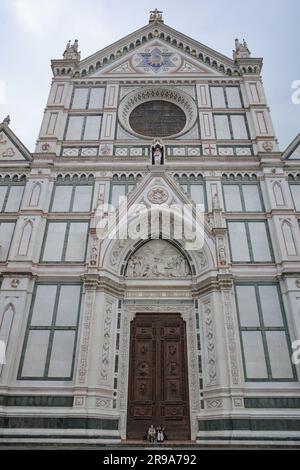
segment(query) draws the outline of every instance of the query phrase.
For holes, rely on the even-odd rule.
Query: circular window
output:
[[[195,124],[197,117],[197,108],[193,99],[183,91],[169,86],[146,86],[134,90],[126,95],[121,101],[118,112],[119,121],[123,129],[139,138],[152,139],[156,137],[169,137],[176,138],[188,132]]]
[[[129,123],[131,128],[137,133],[149,137],[165,137],[180,133],[186,124],[186,116],[183,110],[174,103],[166,101],[153,100],[153,101],[144,102],[136,107],[131,113],[129,117]]]

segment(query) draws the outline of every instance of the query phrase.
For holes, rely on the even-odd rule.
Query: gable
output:
[[[300,132],[287,148],[283,154],[283,159],[298,160],[300,160]]]
[[[126,59],[122,58],[118,60],[114,61],[112,65],[108,65],[90,75],[91,79],[104,75],[137,75],[137,74],[157,76],[172,74],[184,75],[201,74],[217,77],[224,76],[224,74],[207,65],[201,63],[187,54],[171,45],[167,45],[162,41],[158,39],[154,39],[145,45],[141,45],[131,53],[126,54]]]
[[[10,129],[7,125],[0,125],[0,161],[18,161],[31,160],[31,156],[29,151],[27,149]]]
[[[80,63],[80,72],[81,76],[97,77],[107,73],[143,73],[142,68],[148,66],[148,70],[143,74],[153,72],[154,75],[163,71],[166,72],[163,67],[168,67],[174,72],[174,68],[183,73],[207,73],[220,76],[228,75],[232,75],[236,67],[233,60],[187,36],[175,30],[163,23],[158,23],[154,22],[149,24],[130,34],[124,38],[84,59]],[[152,50],[146,51],[156,46],[161,50],[160,55],[167,54],[163,57],[164,61],[164,65],[159,66],[149,65],[146,56],[135,56],[135,54],[143,54],[152,53]],[[178,57],[178,64],[171,65],[167,58],[170,53],[174,54],[173,58]],[[134,56],[134,63],[132,63],[132,56]]]

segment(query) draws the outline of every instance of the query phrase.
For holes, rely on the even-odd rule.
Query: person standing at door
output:
[[[148,439],[150,443],[156,442],[155,441],[156,435],[156,431],[154,426],[152,423],[148,430]]]
[[[164,440],[164,436],[163,429],[160,425],[158,428],[157,426],[156,432],[156,436],[157,442],[163,442]]]

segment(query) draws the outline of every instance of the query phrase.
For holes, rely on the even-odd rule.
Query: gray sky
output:
[[[300,79],[300,43],[299,39],[300,5],[299,0],[274,0],[270,1],[254,0],[246,2],[239,0],[214,0],[214,2],[201,0],[185,0],[181,1],[161,0],[155,4],[152,0],[137,1],[105,0],[0,0],[0,39],[1,49],[0,72],[0,119],[11,114],[11,128],[30,150],[34,150],[34,145],[37,138],[51,82],[50,59],[60,58],[68,40],[78,38],[80,49],[84,58],[148,23],[149,11],[156,7],[164,11],[165,23],[183,33],[232,58],[235,37],[246,39],[253,57],[264,57],[263,73],[264,85],[281,149],[285,148],[300,130],[300,105],[292,104],[292,82]],[[6,95],[3,101],[3,82],[6,88]]]

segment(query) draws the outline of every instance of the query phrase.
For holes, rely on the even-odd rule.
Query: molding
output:
[[[75,429],[90,430],[88,429],[99,430],[118,430],[118,419],[112,418],[113,419],[106,418],[106,419],[90,417],[67,417],[63,416],[51,417],[41,416],[37,417],[29,416],[2,416],[0,419],[0,428],[9,429],[67,429],[65,430]]]
[[[0,406],[7,407],[73,407],[73,396],[42,395],[0,395]]]

